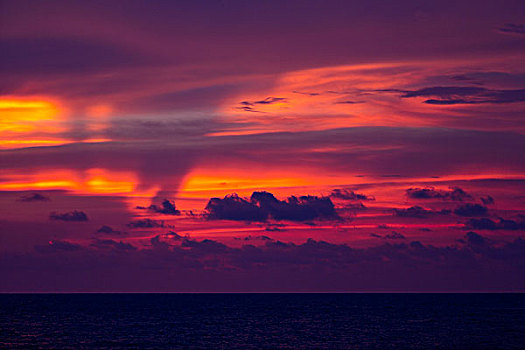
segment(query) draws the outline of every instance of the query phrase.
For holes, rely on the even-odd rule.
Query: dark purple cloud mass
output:
[[[484,205],[490,205],[495,204],[495,202],[494,198],[489,195],[485,196],[487,197],[481,197],[480,199]]]
[[[279,221],[281,220],[298,221],[327,220],[336,220],[340,219],[336,212],[333,204],[328,197],[306,196],[302,196],[298,197],[292,196],[283,201],[279,200],[272,194],[268,192],[254,192],[249,199],[241,198],[235,194],[227,196],[222,199],[218,198],[211,198],[206,207],[207,215],[208,220],[227,220],[263,222],[271,219]]]
[[[128,243],[125,243],[121,241],[117,241],[109,239],[105,239],[107,240],[96,240],[89,246],[99,249],[103,250],[104,249],[109,249],[115,251],[132,251],[138,249],[132,245]]]
[[[352,201],[367,200],[374,200],[373,196],[366,195],[357,193],[351,190],[345,189],[335,189],[331,191],[330,197],[339,199]]]
[[[79,211],[75,210],[71,212],[61,213],[54,212],[50,213],[49,218],[50,220],[54,220],[72,222],[84,222],[89,220],[87,214],[82,211]]]
[[[444,105],[463,104],[477,104],[494,103],[492,104],[521,102],[525,101],[525,89],[511,90],[491,90],[479,87],[437,86],[439,87],[430,87],[417,90],[405,92],[400,96],[404,98],[417,97],[433,97],[433,98],[423,101],[428,104]]]
[[[138,206],[137,209],[146,209],[154,212],[157,213],[169,215],[179,215],[182,213],[178,210],[177,210],[174,202],[167,199],[166,200],[165,198],[160,206],[153,204],[148,207],[146,207]]]
[[[46,196],[39,193],[33,193],[31,194],[25,195],[21,197],[20,196],[20,201],[25,202],[41,202],[50,201],[50,198]]]
[[[164,221],[156,220],[154,220],[147,218],[146,219],[142,219],[133,221],[128,223],[127,226],[131,228],[159,228],[166,227]]]
[[[499,218],[498,222],[488,218],[474,218],[467,221],[466,226],[472,229],[481,230],[525,230],[525,220],[521,219],[522,220],[515,220]]]
[[[128,233],[116,230],[109,226],[105,225],[102,225],[96,232],[97,234],[112,235],[116,235],[118,236],[127,234]]]
[[[506,34],[512,34],[516,35],[525,36],[525,25],[523,24],[518,24],[508,23],[498,29],[500,32]]]
[[[458,187],[454,187],[450,188],[450,191],[438,190],[432,187],[426,188],[410,188],[406,190],[407,197],[415,199],[439,199],[457,201],[461,201],[473,199],[472,196],[467,193],[462,189]]]
[[[394,216],[400,217],[411,218],[426,218],[434,214],[440,214],[447,215],[451,213],[451,211],[447,209],[443,209],[438,211],[429,210],[419,206],[414,206],[404,209],[393,209]]]
[[[396,231],[392,231],[390,234],[382,235],[372,233],[371,236],[377,238],[393,240],[403,239],[407,238],[404,235]]]
[[[45,246],[35,247],[35,254],[4,255],[0,271],[13,282],[2,286],[3,292],[23,289],[29,291],[111,291],[115,289],[133,291],[190,291],[194,290],[243,291],[257,290],[266,291],[325,291],[327,282],[331,290],[392,291],[400,290],[429,291],[438,289],[450,291],[493,290],[517,290],[525,288],[525,279],[520,272],[525,266],[525,242],[520,238],[502,245],[474,232],[469,232],[455,246],[437,247],[414,241],[408,243],[386,244],[370,248],[353,248],[344,244],[336,244],[310,239],[301,245],[268,240],[263,246],[244,245],[240,248],[230,248],[216,241],[183,239],[176,245],[154,238],[150,248],[139,249],[130,244],[111,240],[96,240],[89,246],[84,248],[69,242],[55,241]],[[65,258],[70,262],[65,265],[61,263]],[[395,232],[396,240],[403,237]]]
[[[461,216],[474,217],[485,216],[488,214],[488,210],[485,206],[478,204],[466,203],[456,208],[454,211],[455,214]]]

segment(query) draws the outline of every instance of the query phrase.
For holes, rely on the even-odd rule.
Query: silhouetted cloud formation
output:
[[[21,197],[20,200],[21,201],[25,202],[44,201],[50,201],[50,198],[41,194],[37,193],[33,193]]]
[[[525,89],[509,90],[491,90],[480,87],[473,87],[469,86],[465,87],[453,86],[437,86],[424,88],[412,91],[403,91],[401,98],[426,97],[434,97],[423,102],[429,104],[446,105],[459,104],[481,104],[490,103],[495,104],[521,102],[525,101]]]
[[[410,218],[425,218],[433,214],[450,214],[451,210],[443,209],[439,211],[428,210],[422,207],[418,206],[414,206],[404,209],[405,208],[397,209],[393,209],[394,215],[394,216]]]
[[[251,106],[259,104],[265,105],[268,104],[273,104],[279,102],[284,102],[288,100],[286,98],[278,97],[268,97],[262,100],[248,101],[244,101],[240,102],[240,104],[248,106]]]
[[[254,236],[248,235],[249,236],[241,237],[243,238],[237,237],[233,238],[236,240],[247,241],[255,241],[259,240],[264,241],[271,241],[275,240],[267,236],[263,235],[258,236]]]
[[[84,248],[80,245],[76,244],[66,241],[58,240],[53,240],[48,242],[48,245],[39,245],[35,246],[35,250],[38,252],[43,253],[51,253],[59,251],[71,252],[75,252],[83,249]]]
[[[169,215],[179,215],[182,213],[178,210],[177,210],[174,202],[167,199],[164,199],[161,205],[162,206],[160,206],[153,204],[148,207],[137,206],[136,208],[139,209],[143,209],[150,210],[157,213]]]
[[[498,29],[499,32],[506,34],[511,34],[516,35],[525,36],[525,25],[521,24],[516,24],[508,23]]]
[[[490,205],[495,203],[495,200],[489,195],[485,196],[487,197],[481,197],[480,199],[484,205]]]
[[[236,109],[237,109],[249,112],[264,113],[264,112],[254,109],[258,105],[268,105],[280,102],[287,102],[288,98],[276,97],[268,97],[262,100],[244,101],[240,102],[240,106],[236,107]]]
[[[109,235],[122,235],[127,233],[125,232],[114,230],[112,227],[105,225],[102,226],[95,232],[98,233]]]
[[[305,221],[320,219],[324,219],[333,220],[340,219],[335,210],[333,203],[328,197],[307,196],[292,196],[283,201],[277,199],[273,194],[264,191],[262,192],[253,192],[250,199],[242,198],[235,194],[226,196],[222,199],[218,198],[211,198],[206,207],[208,220],[225,220],[248,221],[262,222],[272,219],[276,220]]]
[[[512,220],[508,219],[499,218],[499,220],[495,221],[488,218],[478,218],[480,219],[473,218],[468,221],[465,226],[472,229],[485,230],[525,230],[525,220],[519,221]]]
[[[330,197],[339,199],[355,201],[360,200],[375,200],[374,196],[369,196],[362,194],[357,193],[351,190],[345,189],[335,189],[331,191]]]
[[[377,238],[394,240],[401,239],[405,239],[406,237],[402,234],[396,231],[392,231],[390,234],[382,235],[372,233],[371,236]]]
[[[71,212],[61,213],[54,212],[50,213],[49,218],[51,220],[57,220],[71,222],[83,222],[88,221],[88,218],[85,212],[75,210]]]
[[[433,187],[427,187],[425,188],[410,188],[406,190],[407,197],[415,199],[440,199],[445,200],[460,201],[472,199],[472,196],[467,193],[459,187],[450,187],[450,191],[441,190],[437,190]]]
[[[110,240],[112,239],[107,239],[105,240],[95,240],[95,242],[91,244],[91,246],[100,249],[112,249],[118,251],[130,251],[137,250],[137,248],[131,244],[120,241]]]
[[[525,266],[525,241],[519,238],[506,242],[496,242],[475,232],[469,232],[452,245],[444,246],[434,246],[415,241],[405,243],[397,233],[383,239],[399,241],[403,243],[387,243],[367,248],[354,248],[347,245],[311,239],[301,244],[267,240],[256,246],[249,242],[241,247],[230,247],[212,239],[198,240],[184,238],[173,242],[160,235],[151,238],[151,245],[139,247],[131,244],[112,240],[96,240],[86,247],[66,241],[52,241],[46,245],[35,246],[36,255],[6,255],[0,267],[1,273],[9,275],[38,276],[43,272],[52,271],[52,277],[59,268],[63,284],[54,280],[50,284],[42,280],[35,284],[40,290],[59,285],[67,290],[67,286],[76,285],[100,290],[112,285],[112,279],[90,279],[94,271],[116,277],[126,273],[132,283],[125,286],[131,290],[151,290],[151,276],[155,274],[156,288],[160,285],[172,291],[193,289],[206,290],[221,286],[231,288],[223,284],[224,279],[233,278],[239,282],[234,290],[251,290],[255,287],[266,286],[266,290],[293,290],[302,289],[326,290],[326,281],[335,290],[406,290],[412,287],[423,290],[484,290],[503,287],[523,288],[525,281],[520,273]],[[447,277],[447,286],[442,285],[441,278]],[[290,278],[294,278],[294,283],[284,287]],[[175,280],[165,276],[182,276]],[[26,278],[23,283],[34,281]],[[69,264],[63,263],[66,258]]]
[[[472,217],[481,216],[485,216],[488,214],[488,210],[485,206],[478,204],[467,203],[458,207],[454,210],[454,214],[461,216]]]
[[[165,225],[164,221],[154,220],[147,218],[145,219],[141,219],[129,222],[126,226],[133,228],[158,228],[165,227]]]

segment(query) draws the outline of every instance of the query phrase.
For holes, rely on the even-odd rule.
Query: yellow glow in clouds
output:
[[[56,120],[59,114],[59,109],[54,103],[42,100],[7,99],[0,99],[0,112],[1,116],[0,125],[0,130],[21,131],[32,130],[35,122],[52,121]]]
[[[55,102],[41,98],[36,98],[4,97],[0,99],[0,148],[14,148],[32,146],[39,146],[63,144],[66,140],[61,137],[56,137],[53,135],[65,131],[64,127],[61,125],[63,112]]]

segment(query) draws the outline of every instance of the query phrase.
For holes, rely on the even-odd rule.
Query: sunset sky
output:
[[[89,292],[406,291],[525,291],[525,7],[522,1],[116,1],[1,1],[0,9],[0,292]]]

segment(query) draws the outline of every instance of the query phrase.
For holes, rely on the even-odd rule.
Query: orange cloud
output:
[[[233,127],[210,134],[210,136],[229,135],[240,135],[266,132],[324,130],[335,128],[367,126],[423,127],[444,126],[450,127],[443,115],[445,111],[447,118],[461,118],[469,113],[454,106],[432,105],[423,103],[424,98],[400,98],[400,89],[410,89],[415,86],[429,84],[424,80],[429,77],[449,74],[465,65],[477,63],[453,60],[441,61],[394,62],[326,67],[284,73],[276,78],[272,88],[256,92],[245,93],[227,98],[221,108],[221,114],[226,122],[233,123]],[[471,109],[479,108],[475,106],[467,106]],[[486,61],[478,64],[488,65]]]

